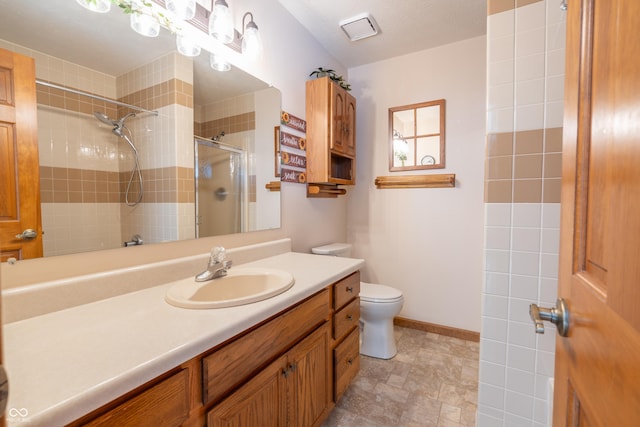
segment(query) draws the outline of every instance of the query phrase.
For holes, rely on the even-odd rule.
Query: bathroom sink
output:
[[[241,268],[231,268],[226,276],[204,282],[196,282],[194,278],[184,279],[176,282],[167,292],[165,299],[169,304],[182,308],[197,309],[205,309],[229,307],[253,303],[270,298],[286,291],[294,284],[294,277],[289,273],[282,270],[262,268]]]

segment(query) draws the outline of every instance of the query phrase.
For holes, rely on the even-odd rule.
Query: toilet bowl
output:
[[[403,295],[401,291],[392,287],[385,285],[361,282],[360,293],[360,314],[361,318],[360,353],[367,356],[384,359],[389,359],[395,356],[397,350],[393,327],[393,319],[401,310],[403,303]],[[346,257],[350,256],[351,244],[335,243],[311,249],[313,254]]]

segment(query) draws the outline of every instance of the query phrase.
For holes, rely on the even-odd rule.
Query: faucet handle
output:
[[[226,256],[226,251],[224,247],[220,246],[215,246],[217,247],[213,247],[211,251],[210,264],[214,264],[221,263],[225,260]]]

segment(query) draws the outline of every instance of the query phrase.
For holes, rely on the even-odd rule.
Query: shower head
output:
[[[94,115],[98,120],[107,125],[114,126],[116,125],[116,122],[111,119],[105,114],[101,112],[94,112]]]
[[[225,131],[221,131],[219,134],[211,138],[212,141],[217,142],[221,141],[222,137],[225,136]]]
[[[105,124],[113,127],[112,132],[116,135],[120,137],[124,136],[122,129],[125,127],[124,122],[130,117],[135,117],[136,114],[132,112],[127,114],[121,118],[117,120],[113,120],[105,114],[101,112],[94,112],[94,116],[100,121]]]

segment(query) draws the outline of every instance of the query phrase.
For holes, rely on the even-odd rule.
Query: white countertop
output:
[[[296,303],[362,267],[364,260],[332,257],[290,252],[246,264],[242,266],[284,269],[295,277],[295,285],[284,293],[263,301],[242,306],[207,310],[193,310],[174,307],[165,302],[164,297],[170,283],[4,325],[3,332],[5,366],[9,379],[9,401],[6,414],[8,425],[56,426],[66,424],[99,407]]]

